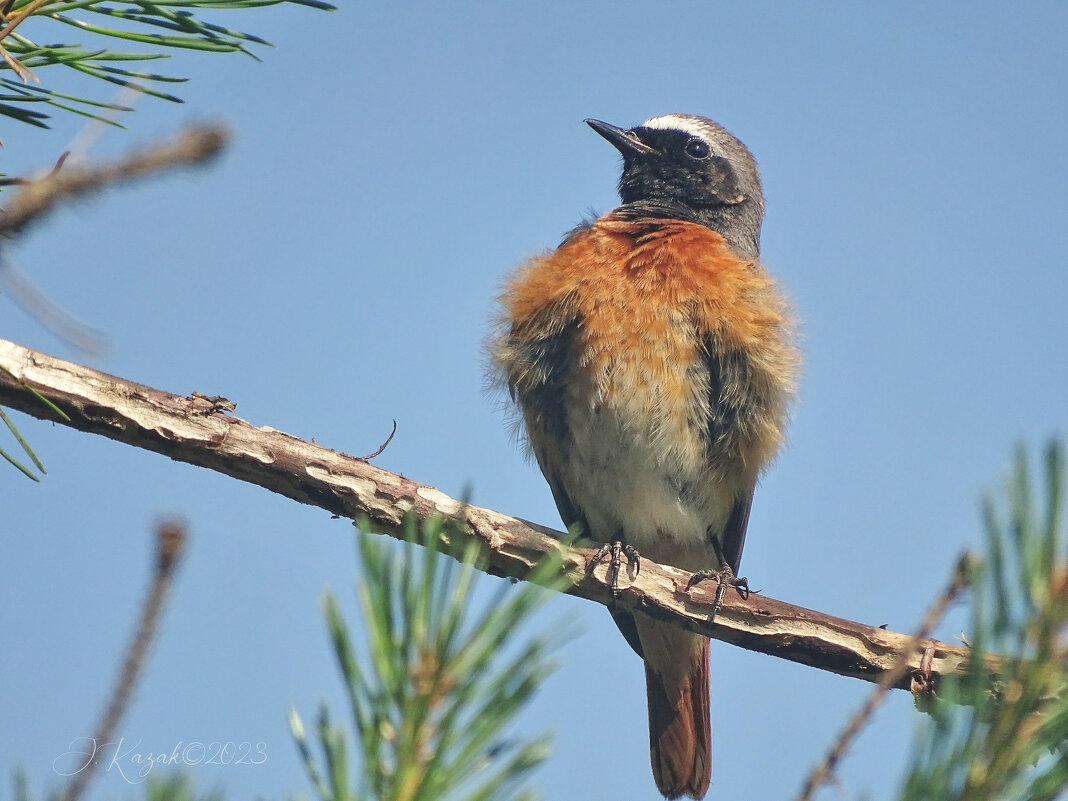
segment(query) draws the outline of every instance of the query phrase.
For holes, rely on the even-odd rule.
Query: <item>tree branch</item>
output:
[[[347,518],[367,517],[378,532],[401,537],[405,515],[410,511],[421,519],[436,513],[458,517],[466,534],[487,545],[489,573],[522,577],[545,554],[561,548],[562,533],[490,510],[463,504],[432,487],[381,469],[366,461],[310,443],[269,427],[257,427],[229,413],[234,405],[195,393],[186,398],[122,379],[0,340],[0,403],[39,418],[54,421],[216,471]],[[640,574],[622,588],[615,605],[666,620],[730,644],[874,683],[906,659],[908,667],[897,676],[893,686],[905,690],[918,674],[927,682],[968,669],[968,650],[925,639],[923,660],[910,636],[824,614],[753,593],[747,600],[729,591],[713,624],[708,621],[715,586],[684,591],[690,573],[642,559]],[[571,548],[563,564],[576,582],[568,593],[606,606],[612,600],[603,565],[587,576],[584,569],[592,549]],[[28,391],[31,387],[70,416],[70,423],[61,420]],[[987,659],[988,671],[996,666],[996,656]]]
[[[224,127],[217,125],[202,125],[189,128],[170,140],[164,140],[146,148],[129,153],[118,160],[100,165],[62,167],[66,154],[48,176],[40,180],[19,180],[22,189],[0,217],[0,239],[20,233],[31,222],[37,220],[55,207],[60,201],[85,195],[123,181],[145,177],[176,166],[201,164],[217,155],[225,145],[228,135]]]

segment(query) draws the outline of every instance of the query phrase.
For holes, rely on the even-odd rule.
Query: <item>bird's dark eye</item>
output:
[[[704,141],[697,138],[693,138],[688,141],[684,147],[684,152],[693,159],[702,159],[707,158],[710,154],[710,149],[708,144]]]

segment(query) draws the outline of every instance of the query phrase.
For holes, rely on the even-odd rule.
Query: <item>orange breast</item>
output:
[[[578,333],[572,342],[564,387],[567,415],[574,417],[587,411],[611,415],[654,450],[658,462],[691,476],[697,471],[751,480],[778,450],[796,357],[788,336],[784,304],[766,273],[757,263],[736,256],[720,234],[698,224],[672,220],[625,220],[609,214],[550,254],[530,260],[516,275],[502,298],[514,340],[535,340],[565,328],[568,318],[577,319]],[[709,426],[715,422],[717,398],[732,402],[730,421],[710,451]],[[717,392],[710,389],[710,381],[731,381]],[[714,376],[716,365],[726,368]]]

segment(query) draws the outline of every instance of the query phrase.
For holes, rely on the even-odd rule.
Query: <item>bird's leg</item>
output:
[[[622,564],[622,556],[626,557],[629,572],[631,565],[635,566],[634,575],[640,574],[640,554],[634,547],[625,543],[620,535],[618,535],[609,542],[602,544],[587,566],[587,574],[592,574],[595,567],[603,561],[606,556],[610,556],[608,578],[613,598],[619,597],[619,575]]]
[[[735,576],[734,572],[729,565],[725,565],[720,569],[708,569],[699,571],[693,574],[687,583],[686,590],[688,591],[701,582],[713,578],[717,580],[718,584],[709,619],[710,623],[714,619],[721,607],[723,597],[728,586],[734,587],[743,599],[748,598],[750,591],[747,578]]]
[[[714,536],[711,540],[722,568],[716,569],[708,569],[695,572],[688,581],[686,587],[687,592],[699,583],[714,578],[718,584],[709,618],[709,622],[713,621],[721,607],[723,597],[728,586],[734,587],[743,599],[748,599],[750,590],[747,578],[735,576],[734,571],[725,559],[720,544]]]

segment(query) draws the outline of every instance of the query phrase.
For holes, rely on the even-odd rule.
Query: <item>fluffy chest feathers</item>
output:
[[[566,523],[584,522],[593,538],[604,541],[620,535],[653,558],[663,549],[679,564],[680,547],[700,553],[692,560],[707,568],[708,538],[722,531],[738,499],[751,492],[758,473],[777,452],[796,357],[788,340],[782,301],[759,264],[736,257],[719,234],[695,223],[661,219],[629,220],[611,214],[572,236],[553,253],[531,260],[513,277],[502,298],[507,323],[493,345],[494,362],[520,407],[532,449],[555,494]]]

